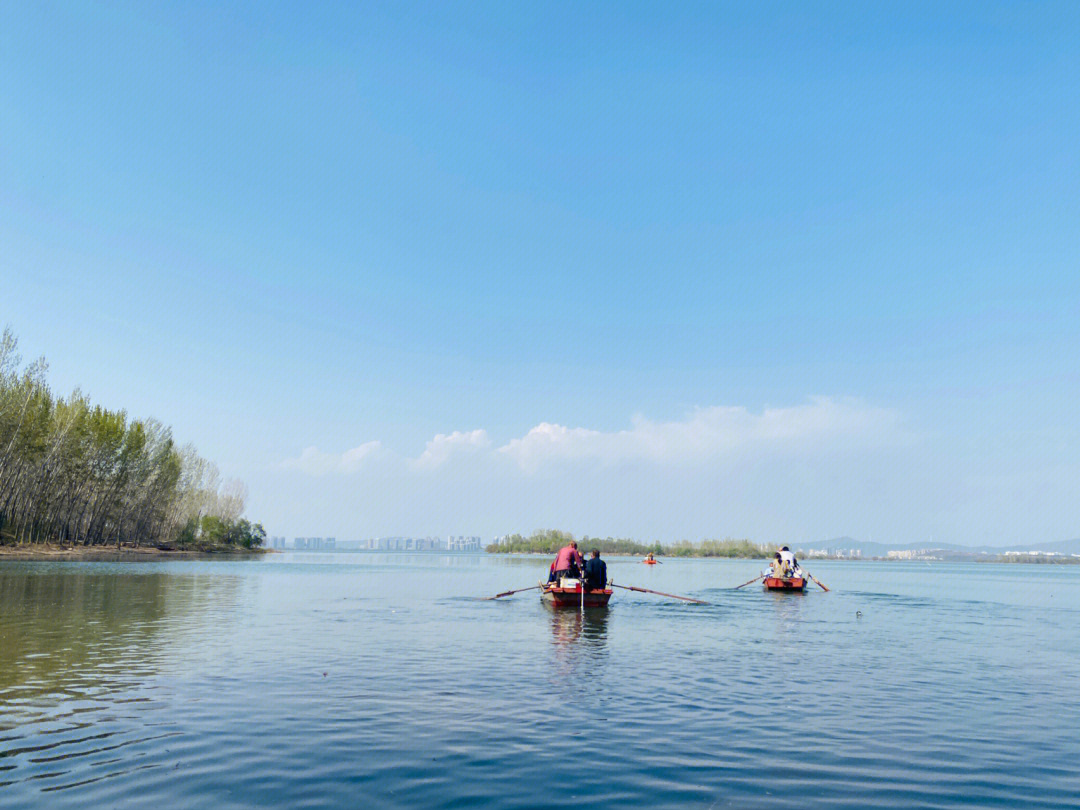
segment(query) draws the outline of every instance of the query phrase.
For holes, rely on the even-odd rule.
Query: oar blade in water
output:
[[[535,585],[530,587],[522,588],[500,593],[490,597],[482,597],[481,600],[488,601],[526,591],[534,590],[540,588],[540,585]]]
[[[612,587],[622,588],[628,590],[654,594],[666,597],[698,604],[710,604],[703,600],[662,592],[650,589],[642,588],[634,586],[625,586],[612,584]]]

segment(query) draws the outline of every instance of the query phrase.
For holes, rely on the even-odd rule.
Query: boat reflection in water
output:
[[[572,611],[544,605],[543,609],[549,616],[552,638],[553,657],[560,677],[571,674],[582,666],[593,667],[598,660],[606,659],[607,653],[609,611],[605,609],[587,609],[583,611]]]

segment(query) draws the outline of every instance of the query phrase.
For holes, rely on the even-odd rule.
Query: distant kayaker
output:
[[[584,574],[587,587],[592,590],[604,589],[606,585],[607,581],[606,563],[600,559],[600,553],[599,549],[593,549],[591,553],[591,558],[584,564]]]
[[[560,549],[553,565],[555,582],[562,576],[570,577],[578,577],[580,570],[584,565],[584,559],[578,550],[576,541],[571,541],[568,545]]]

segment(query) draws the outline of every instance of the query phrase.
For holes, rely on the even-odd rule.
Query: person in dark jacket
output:
[[[605,588],[607,581],[606,563],[600,559],[600,550],[594,549],[591,554],[591,558],[585,563],[584,570],[584,574],[586,585],[589,589],[596,590]]]

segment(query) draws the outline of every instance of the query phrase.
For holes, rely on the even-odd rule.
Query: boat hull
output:
[[[582,604],[582,593],[580,587],[565,588],[545,586],[541,589],[541,599],[553,607],[581,608]],[[584,607],[589,608],[607,606],[613,592],[610,588],[592,590],[586,589],[584,595]]]
[[[642,561],[644,564],[649,565],[653,565],[657,564],[657,560],[649,560],[647,559]]]
[[[766,590],[783,591],[804,591],[806,584],[805,579],[800,577],[783,578],[777,577],[766,577],[764,580],[764,586]]]

